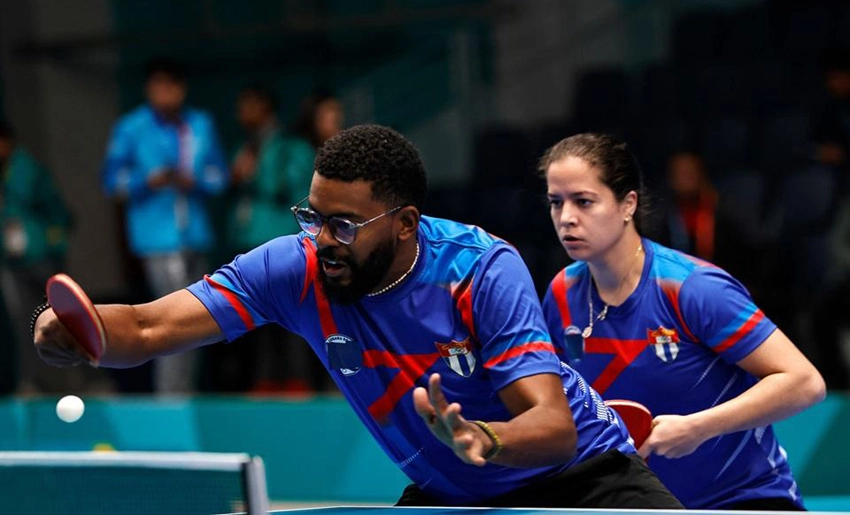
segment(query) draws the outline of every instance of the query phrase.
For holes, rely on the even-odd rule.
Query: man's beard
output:
[[[346,285],[340,285],[337,279],[327,277],[321,265],[318,271],[323,290],[330,301],[341,304],[350,304],[356,302],[365,295],[375,290],[380,282],[386,275],[395,256],[395,246],[393,240],[387,240],[372,251],[360,265],[349,258],[340,258],[335,256],[331,248],[318,249],[317,257],[344,262],[348,266],[350,273],[350,282]]]

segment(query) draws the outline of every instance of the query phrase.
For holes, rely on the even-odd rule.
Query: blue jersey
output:
[[[587,264],[578,260],[554,277],[544,300],[544,311],[554,343],[565,357],[605,399],[624,398],[645,404],[654,415],[669,414],[684,415],[707,409],[738,396],[756,383],[757,379],[735,364],[756,349],[777,328],[753,303],[746,289],[727,273],[713,265],[643,239],[646,258],[639,286],[621,306],[609,308],[606,319],[595,322],[592,334],[582,345],[579,333],[589,323],[589,297],[597,314],[604,306],[592,284]],[[785,456],[770,425],[709,439],[688,456],[675,459],[652,456],[647,463],[677,498],[689,509],[717,508],[741,500],[772,497],[790,498],[802,507],[802,501]]]
[[[418,231],[420,258],[409,278],[386,294],[364,298],[353,304],[331,304],[320,287],[315,241],[304,234],[280,237],[242,256],[188,289],[204,303],[230,341],[257,326],[273,321],[306,338],[358,415],[392,461],[419,487],[447,504],[473,504],[559,472],[572,465],[612,449],[634,454],[624,430],[604,407],[600,399],[571,368],[560,363],[550,339],[530,276],[515,248],[475,227],[423,216]],[[568,463],[533,469],[508,468],[492,464],[480,467],[463,463],[453,451],[434,437],[414,409],[412,392],[415,386],[425,386],[431,373],[440,373],[448,401],[461,403],[465,418],[504,422],[512,417],[496,392],[521,378],[542,373],[561,375],[579,436],[576,456]]]

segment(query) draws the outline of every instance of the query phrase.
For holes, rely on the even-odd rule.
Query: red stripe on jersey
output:
[[[371,416],[378,422],[383,422],[393,410],[397,404],[415,385],[415,380],[424,375],[426,371],[434,365],[440,357],[439,353],[402,355],[397,355],[387,351],[367,350],[363,353],[365,367],[376,368],[382,366],[399,371],[387,387],[385,393],[369,406],[368,410]]]
[[[312,285],[316,299],[318,315],[323,334],[326,339],[330,336],[337,333],[338,331],[330,306],[328,299],[324,293],[320,282],[318,278],[318,260],[315,247],[309,238],[305,238],[301,241],[305,251],[306,259],[305,281],[301,296],[301,302],[306,296],[310,286]]]
[[[758,308],[749,319],[734,333],[712,349],[717,353],[725,351],[739,341],[742,337],[753,329],[764,317],[763,312]]]
[[[602,396],[606,390],[649,344],[648,340],[623,340],[591,337],[585,340],[585,353],[612,354],[613,358],[594,381],[592,387]]]
[[[315,280],[314,285],[314,290],[316,298],[317,306],[320,322],[324,337],[327,338],[332,335],[338,333],[337,327],[331,311],[330,304],[319,282]]]
[[[310,285],[316,280],[318,272],[318,260],[315,247],[309,238],[305,238],[301,240],[304,248],[306,258],[306,262],[304,283],[299,302],[303,302],[309,290]]]
[[[566,269],[564,269],[556,275],[552,283],[552,293],[561,316],[562,320],[562,326],[565,328],[572,325],[570,311],[567,302],[567,288]]]
[[[682,315],[678,299],[681,283],[673,283],[666,281],[660,281],[659,285],[662,290],[669,301],[675,312],[679,322],[680,326],[691,341],[695,342],[699,341],[694,336],[687,325]]]
[[[238,297],[231,291],[224,286],[212,279],[209,275],[205,275],[204,279],[211,287],[222,295],[236,312],[242,321],[248,331],[255,329],[255,323],[247,309]]]
[[[556,353],[554,346],[550,342],[540,341],[530,342],[509,349],[505,352],[488,360],[484,365],[485,368],[491,368],[494,366],[526,353],[532,352],[547,351],[554,353]]]
[[[473,317],[473,301],[472,297],[473,283],[473,278],[466,278],[458,284],[452,286],[451,293],[461,317],[461,319],[469,331],[472,338],[477,340],[476,335]]]

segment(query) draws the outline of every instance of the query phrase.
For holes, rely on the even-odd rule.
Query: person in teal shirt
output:
[[[231,189],[228,201],[227,239],[229,250],[234,254],[244,253],[277,237],[296,233],[300,230],[289,209],[308,194],[313,173],[314,148],[308,141],[285,133],[277,117],[278,105],[275,95],[263,86],[254,85],[243,88],[238,97],[236,116],[247,137],[239,146],[231,163]],[[217,390],[238,390],[244,387],[258,394],[288,393],[310,393],[314,387],[317,365],[316,360],[302,339],[278,326],[268,325],[244,338],[252,340],[250,345],[233,346],[213,352],[211,358],[214,379]],[[244,373],[235,373],[237,368],[245,369]],[[242,363],[240,368],[233,363]]]
[[[79,387],[79,377],[75,379],[68,376],[79,375],[46,367],[31,349],[29,329],[29,312],[33,304],[42,301],[46,279],[63,269],[72,217],[50,173],[19,145],[12,125],[0,120],[0,172],[3,176],[0,197],[0,286],[16,344],[13,354],[17,354],[17,370],[16,393],[31,394],[59,391],[63,387]]]
[[[305,141],[284,135],[276,114],[277,101],[270,91],[258,86],[244,88],[237,101],[237,118],[247,134],[247,139],[238,149],[231,168],[231,183],[234,189],[235,199],[229,221],[228,231],[230,246],[237,252],[244,252],[279,236],[296,233],[299,229],[288,209],[308,194],[313,170],[314,149]]]

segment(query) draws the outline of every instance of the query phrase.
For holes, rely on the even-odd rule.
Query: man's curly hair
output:
[[[421,210],[427,187],[427,181],[423,163],[415,147],[399,133],[389,128],[377,125],[359,125],[343,131],[328,140],[318,151],[315,161],[315,171],[324,178],[348,182],[363,180],[371,183],[373,198],[390,206],[405,205],[412,205]]]

